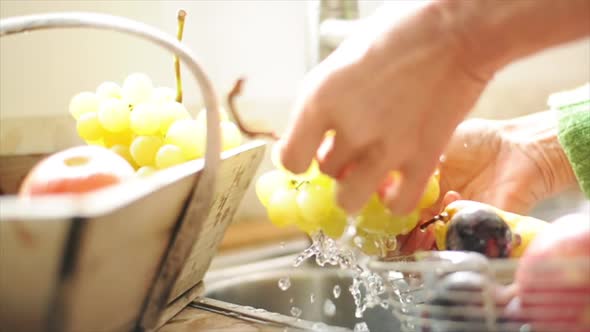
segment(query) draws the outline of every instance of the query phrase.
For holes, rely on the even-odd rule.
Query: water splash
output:
[[[312,293],[310,295],[310,303],[312,303],[312,305],[315,301],[315,295],[316,294]]]
[[[325,331],[328,327],[325,323],[319,322],[317,322],[313,324],[311,328],[315,331]]]
[[[334,315],[336,311],[336,307],[334,303],[329,299],[326,299],[324,303],[323,310],[324,314],[329,317],[334,316]]]
[[[302,312],[302,311],[299,307],[293,306],[292,308],[291,306],[290,312],[293,317],[299,318],[301,316]]]
[[[356,332],[370,332],[370,331],[366,323],[364,322],[360,322],[356,324],[355,325],[353,331]]]
[[[289,289],[291,285],[291,282],[289,277],[284,277],[280,279],[279,279],[278,283],[278,287],[283,291],[285,291]]]
[[[333,294],[335,299],[338,299],[339,298],[341,293],[341,289],[339,285],[338,284],[333,287]]]

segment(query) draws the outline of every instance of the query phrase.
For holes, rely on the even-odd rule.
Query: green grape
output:
[[[373,234],[367,232],[361,228],[357,228],[357,234],[353,240],[353,245],[361,249],[366,255],[373,256],[381,255],[382,251],[381,249],[383,245],[379,235]]]
[[[157,87],[152,90],[152,94],[150,98],[150,101],[156,103],[165,103],[175,101],[176,96],[176,92],[174,89],[167,87]]]
[[[415,228],[419,220],[419,210],[416,210],[409,214],[404,216],[393,215],[380,201],[376,195],[373,195],[363,209],[358,217],[358,226],[369,232],[391,236],[404,235],[408,233]]]
[[[156,169],[150,166],[142,166],[144,167],[140,167],[136,172],[136,175],[139,177],[146,177],[151,175],[155,173],[156,171]]]
[[[296,224],[300,222],[299,210],[296,202],[297,192],[295,189],[287,187],[277,187],[270,198],[267,210],[268,216],[272,223],[279,227],[283,227],[289,225]]]
[[[312,180],[317,177],[321,174],[318,163],[315,159],[311,161],[310,167],[304,172],[300,174],[294,174],[288,171],[281,163],[279,145],[275,144],[271,151],[271,162],[276,168],[281,170],[290,174],[290,176],[299,181],[308,181]]]
[[[85,113],[80,116],[77,121],[77,131],[80,137],[86,141],[95,141],[100,139],[104,136],[105,131],[100,122],[96,113],[92,112],[93,113]]]
[[[133,111],[131,112],[130,119],[130,123],[132,131],[137,135],[152,135],[158,133],[160,129],[160,113],[156,105],[151,103],[143,103],[134,107]]]
[[[97,87],[96,94],[99,98],[103,99],[107,99],[112,98],[121,99],[122,97],[122,91],[120,86],[116,83],[107,81],[102,83]]]
[[[372,195],[368,202],[363,208],[360,213],[358,217],[358,226],[369,232],[376,233],[384,233],[389,223],[393,221],[393,216],[387,208],[381,203],[376,195]]]
[[[99,98],[94,93],[90,92],[81,92],[74,96],[70,101],[69,107],[69,111],[73,117],[77,120],[82,114],[91,113],[97,112],[99,107]]]
[[[110,148],[110,149],[122,157],[135,169],[139,168],[138,167],[133,158],[131,155],[129,147],[124,145],[115,145]]]
[[[142,166],[154,166],[156,154],[163,143],[161,138],[157,136],[137,136],[133,141],[130,147],[130,151],[133,158],[137,165]]]
[[[117,145],[129,146],[133,140],[134,136],[130,130],[125,130],[120,132],[114,133],[106,130],[104,136],[103,134],[103,139],[105,146],[110,147]]]
[[[186,159],[189,160],[202,157],[205,151],[206,133],[204,128],[198,124],[197,120],[191,120],[188,119],[184,120],[180,120],[175,122],[170,126],[165,139],[166,144],[172,144],[178,146],[183,152]]]
[[[207,114],[207,110],[206,109],[202,109],[198,114],[196,118],[196,120],[200,122],[201,123],[206,125]],[[223,107],[219,107],[219,113],[220,121],[229,121],[229,116],[227,112]]]
[[[228,121],[223,121],[220,125],[222,141],[222,151],[230,150],[237,147],[241,145],[242,140],[242,136],[240,131],[236,125],[232,122]]]
[[[301,185],[297,198],[297,203],[303,218],[308,222],[317,223],[321,220],[329,216],[333,210],[338,208],[334,198],[334,191],[333,186],[322,186],[309,183]]]
[[[113,98],[103,100],[100,104],[98,112],[98,116],[101,123],[104,128],[112,132],[121,132],[127,130],[129,127],[129,120],[130,114],[129,109],[127,104],[120,100]]]
[[[392,218],[385,229],[385,233],[389,235],[405,235],[412,231],[418,224],[420,218],[420,214],[419,210],[416,210],[411,213],[407,215],[403,216],[392,216]]]
[[[278,170],[272,170],[261,175],[256,182],[255,187],[255,191],[259,200],[263,206],[267,207],[271,197],[274,192],[276,188],[289,187],[293,188],[290,180],[285,173]]]
[[[135,73],[128,76],[123,83],[122,92],[123,97],[129,104],[133,105],[137,105],[141,103],[150,99],[152,93],[153,87],[151,79],[146,75],[142,73]]]
[[[333,210],[332,210],[330,214],[326,217],[320,220],[320,227],[326,235],[334,239],[340,238],[347,226],[347,216],[345,212],[338,208]]]
[[[440,193],[440,189],[438,180],[436,175],[432,175],[429,179],[423,195],[420,200],[418,204],[418,208],[423,209],[431,207],[438,200]]]
[[[97,146],[104,147],[104,143],[102,139],[97,139],[99,140],[88,140],[85,142],[89,145],[93,146]]]
[[[168,144],[161,146],[156,155],[155,164],[158,169],[162,169],[174,166],[182,163],[186,161],[186,160],[182,151],[179,147],[171,144]]]
[[[180,120],[185,120],[191,118],[190,114],[182,104],[175,101],[170,101],[162,104],[158,107],[159,114],[160,120],[160,132],[165,135],[173,122]]]

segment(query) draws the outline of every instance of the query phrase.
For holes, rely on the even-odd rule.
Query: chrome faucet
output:
[[[308,51],[307,66],[309,70],[324,59],[337,48],[340,43],[351,33],[359,19],[359,5],[358,0],[313,0],[309,2],[308,15],[308,38],[307,42],[308,46]]]

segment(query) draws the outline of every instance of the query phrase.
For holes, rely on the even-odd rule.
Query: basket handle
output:
[[[219,106],[217,97],[211,83],[199,64],[191,50],[169,35],[155,28],[140,22],[121,17],[104,14],[81,12],[59,12],[43,14],[13,17],[0,20],[0,37],[37,30],[61,28],[90,28],[115,31],[124,33],[145,39],[175,54],[183,61],[198,83],[203,98],[207,113],[207,138],[203,172],[196,178],[197,183],[191,196],[192,204],[177,228],[169,248],[165,254],[153,286],[149,293],[142,313],[143,319],[139,324],[148,329],[153,327],[158,316],[166,306],[168,297],[184,263],[190,254],[194,241],[201,229],[202,219],[206,218],[213,196],[217,172],[220,162],[220,153],[221,147]]]

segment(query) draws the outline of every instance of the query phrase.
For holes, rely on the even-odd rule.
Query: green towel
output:
[[[558,138],[571,165],[581,189],[585,194],[587,198],[590,198],[590,83],[574,90],[558,93],[550,96],[548,103],[551,108],[561,111],[558,130]]]

